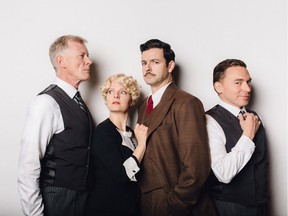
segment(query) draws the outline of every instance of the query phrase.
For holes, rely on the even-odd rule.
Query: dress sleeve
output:
[[[102,161],[102,163],[111,175],[114,180],[119,184],[124,184],[133,179],[133,170],[138,172],[137,167],[138,167],[136,161],[131,157],[132,153],[126,158],[123,158],[123,154],[121,150],[122,146],[122,140],[121,136],[118,131],[114,128],[108,127],[103,124],[97,127],[94,134],[92,146],[92,154],[96,155],[97,158]]]

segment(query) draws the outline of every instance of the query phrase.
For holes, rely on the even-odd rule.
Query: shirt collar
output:
[[[153,108],[155,108],[160,101],[162,97],[162,96],[164,93],[166,89],[171,82],[169,82],[169,83],[162,87],[153,94],[152,93],[151,91],[150,95],[152,95],[153,103]]]
[[[71,99],[74,97],[77,92],[77,88],[76,90],[73,86],[59,78],[60,77],[55,77],[53,84],[55,84],[61,88]]]
[[[220,99],[219,98],[219,102],[218,104],[230,112],[235,116],[237,117],[238,116],[240,111],[242,110],[246,112],[246,110],[244,106],[242,109],[241,109],[232,105],[231,105],[227,103],[226,103]]]

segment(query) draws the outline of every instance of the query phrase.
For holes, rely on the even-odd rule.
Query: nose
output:
[[[117,91],[115,91],[114,96],[114,98],[120,98],[119,92]]]
[[[250,83],[244,82],[243,86],[243,90],[247,92],[251,92],[251,88],[252,88]]]
[[[87,56],[86,59],[86,64],[91,65],[93,63],[91,59]]]
[[[150,71],[151,67],[150,69],[150,64],[149,63],[145,63],[147,64],[143,65],[143,70],[146,71]]]

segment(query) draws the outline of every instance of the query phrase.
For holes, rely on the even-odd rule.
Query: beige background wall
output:
[[[16,188],[16,177],[21,135],[26,108],[30,100],[50,83],[54,76],[54,72],[48,58],[48,48],[54,39],[63,34],[77,34],[87,39],[90,55],[94,63],[92,79],[81,87],[84,98],[90,108],[97,123],[105,119],[108,113],[99,92],[99,86],[108,75],[123,72],[131,75],[138,79],[143,88],[144,96],[150,91],[141,78],[141,71],[139,45],[149,39],[158,38],[171,44],[175,52],[178,69],[178,85],[201,99],[206,110],[219,101],[212,87],[212,70],[217,63],[226,58],[239,58],[245,61],[253,79],[254,93],[252,108],[259,112],[266,126],[269,142],[271,194],[272,216],[287,216],[287,73],[287,0],[205,0],[201,1],[187,0],[148,0],[144,1],[134,0],[101,0],[51,0],[47,1],[31,0],[27,1],[11,0],[0,2],[1,49],[0,53],[1,71],[1,105],[0,112],[1,126],[0,135],[1,139],[0,150],[0,215],[7,216],[21,215],[21,209]],[[131,124],[135,121],[132,117]]]

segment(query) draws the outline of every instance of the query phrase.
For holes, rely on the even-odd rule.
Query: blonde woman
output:
[[[136,103],[140,95],[140,87],[135,79],[124,74],[116,74],[108,78],[104,83],[101,88],[103,98],[107,107],[110,112],[109,117],[98,125],[95,132],[91,148],[94,180],[93,188],[89,196],[86,211],[86,215],[117,216],[134,216],[139,215],[139,205],[137,180],[136,173],[140,170],[139,165],[142,159],[146,149],[147,127],[143,125],[136,124],[134,131],[127,126],[128,114],[129,109]]]

